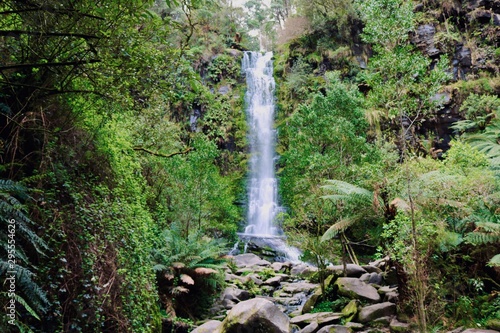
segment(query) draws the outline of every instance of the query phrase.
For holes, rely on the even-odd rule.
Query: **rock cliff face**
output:
[[[460,107],[467,96],[472,92],[480,94],[500,95],[500,0],[467,0],[445,1],[430,0],[418,4],[413,8],[418,17],[415,28],[409,35],[411,44],[416,47],[435,64],[440,57],[445,57],[450,63],[449,71],[453,77],[452,81],[436,98],[445,97],[441,108],[419,120],[415,125],[415,142],[419,142],[419,138],[432,139],[432,150],[428,151],[422,147],[413,147],[436,157],[449,148],[449,143],[454,134],[450,126],[458,120],[463,120],[464,116],[460,111]],[[372,52],[370,45],[364,44],[360,36],[363,29],[363,23],[357,19],[350,23],[349,36],[342,36],[334,28],[328,29],[317,27],[324,34],[329,34],[328,38],[335,41],[330,44],[336,44],[335,54],[343,59],[333,59],[323,56],[315,73],[320,75],[326,71],[337,70],[348,76],[366,69],[371,60]],[[297,59],[321,53],[319,32],[313,31],[308,39],[308,45],[297,42],[291,43],[289,47],[290,55],[287,66],[292,69]],[[363,93],[371,88],[361,84],[359,88]],[[317,46],[313,43],[317,39]]]

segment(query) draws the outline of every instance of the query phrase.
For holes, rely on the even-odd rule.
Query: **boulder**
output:
[[[302,308],[302,313],[307,313],[311,312],[312,309],[316,303],[319,298],[322,294],[321,286],[317,286],[313,293],[306,300]],[[325,289],[329,287],[334,277],[332,274],[325,279],[324,284]]]
[[[282,291],[286,293],[295,294],[300,292],[311,293],[318,285],[319,284],[315,284],[306,282],[298,282],[294,283],[290,282],[291,283],[287,282],[286,283],[282,283]]]
[[[369,265],[364,265],[362,266],[361,266],[366,272],[371,273],[382,273],[382,270],[379,268],[375,266]]]
[[[407,323],[400,322],[396,319],[393,319],[390,323],[389,328],[390,326],[390,331],[396,333],[401,333],[410,332],[410,325]]]
[[[295,324],[302,327],[313,322],[320,324],[330,324],[337,321],[344,316],[340,313],[324,312],[318,312],[316,313],[309,313],[294,317],[290,321],[291,324]]]
[[[241,301],[248,300],[251,296],[249,292],[245,290],[239,289],[235,287],[228,287],[222,292],[221,296],[221,300],[229,300],[237,303]]]
[[[280,311],[278,307],[268,300],[261,298],[256,298],[238,303],[228,314],[220,326],[220,333],[290,333],[290,320],[284,313]]]
[[[244,253],[246,254],[242,254],[234,256],[234,260],[237,267],[242,267],[261,266],[268,266],[272,265],[266,260],[264,260],[252,253]]]
[[[318,271],[318,268],[316,267],[311,266],[304,263],[300,263],[298,264],[293,266],[290,271],[290,275],[305,278],[309,278],[313,275]]]
[[[363,274],[368,272],[365,269],[358,265],[352,264],[347,264],[346,267],[346,276],[349,277],[359,277]],[[344,268],[343,265],[337,265],[333,266],[328,266],[327,269],[337,276],[343,276],[344,272]]]
[[[354,318],[358,311],[357,305],[358,307],[358,301],[356,300],[351,300],[342,310],[341,312],[345,319],[345,321],[349,322]]]
[[[315,333],[319,326],[317,322],[313,322],[311,323],[298,332],[299,333]]]
[[[359,299],[367,300],[371,302],[375,303],[380,301],[380,296],[377,291],[377,289],[372,286],[365,283],[356,278],[351,278],[347,277],[345,278],[338,278],[335,284],[338,288],[338,292],[340,295],[352,298]]]
[[[280,285],[280,283],[286,278],[283,276],[278,275],[273,277],[272,277],[268,279],[265,281],[264,282],[265,285],[275,286],[275,287]]]
[[[395,315],[396,311],[396,304],[388,302],[383,302],[385,303],[381,303],[368,306],[362,308],[358,314],[358,321],[362,323],[367,323],[375,320],[379,318]]]
[[[225,276],[225,282],[229,282],[238,281],[244,284],[248,283],[251,279],[247,276],[240,276],[230,273],[226,273]]]
[[[276,272],[280,272],[282,273],[286,272],[286,270],[290,268],[291,264],[288,262],[283,263],[281,262],[273,262],[270,267]]]
[[[387,263],[390,259],[387,255],[386,257],[379,259],[373,262],[370,262],[369,265],[372,266],[379,268],[383,270],[387,264]]]
[[[371,273],[367,273],[363,274],[360,278],[360,280],[366,283],[371,284],[381,285],[383,281],[381,274],[373,272]]]
[[[217,320],[211,320],[193,330],[191,333],[213,333],[218,332],[218,330],[221,324],[221,322]]]
[[[326,326],[320,329],[317,333],[351,333],[352,331],[351,329],[345,326],[337,325],[328,325],[330,326]]]
[[[359,331],[363,329],[364,327],[364,325],[360,323],[353,322],[349,322],[344,325],[354,331]]]

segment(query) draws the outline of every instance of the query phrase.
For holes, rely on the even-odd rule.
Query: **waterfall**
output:
[[[249,166],[247,217],[247,225],[244,233],[238,233],[239,237],[244,243],[244,254],[251,243],[261,248],[272,248],[281,259],[295,262],[299,261],[300,252],[297,248],[288,246],[282,236],[283,232],[276,224],[278,215],[284,209],[278,205],[278,184],[275,173],[275,155],[276,133],[274,125],[275,100],[274,96],[275,82],[273,76],[272,53],[245,52],[242,63],[242,71],[246,74],[247,90],[245,97],[246,102],[247,120],[249,128],[248,138],[249,138],[251,156]],[[231,253],[236,253],[238,245],[237,244]]]
[[[275,105],[274,96],[275,82],[273,77],[272,52],[268,52],[263,55],[257,52],[245,52],[242,64],[242,70],[246,73],[247,89],[246,96],[247,116],[249,128],[249,139],[251,155],[250,164],[250,174],[248,186],[248,209],[246,233],[256,235],[274,236],[278,234],[278,228],[273,225],[281,208],[278,204],[277,185],[275,174],[275,152],[276,132],[274,128],[274,115]]]

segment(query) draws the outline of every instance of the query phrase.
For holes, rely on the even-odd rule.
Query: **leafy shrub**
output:
[[[212,60],[208,67],[208,76],[212,81],[217,83],[225,79],[237,79],[241,70],[240,64],[231,55],[219,55]]]

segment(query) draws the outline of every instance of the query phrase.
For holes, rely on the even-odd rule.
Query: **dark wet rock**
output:
[[[366,283],[371,284],[381,285],[383,282],[383,277],[380,275],[382,274],[374,273],[364,273],[360,278],[360,280]]]
[[[436,48],[434,42],[434,38],[436,31],[435,26],[428,24],[420,25],[416,30],[412,39],[413,43],[421,50],[430,57],[436,56],[440,54],[440,50]]]
[[[471,22],[473,21],[477,22],[481,24],[487,24],[491,22],[492,18],[492,12],[489,10],[481,9],[483,8],[479,8],[471,12],[467,15],[469,19]]]

